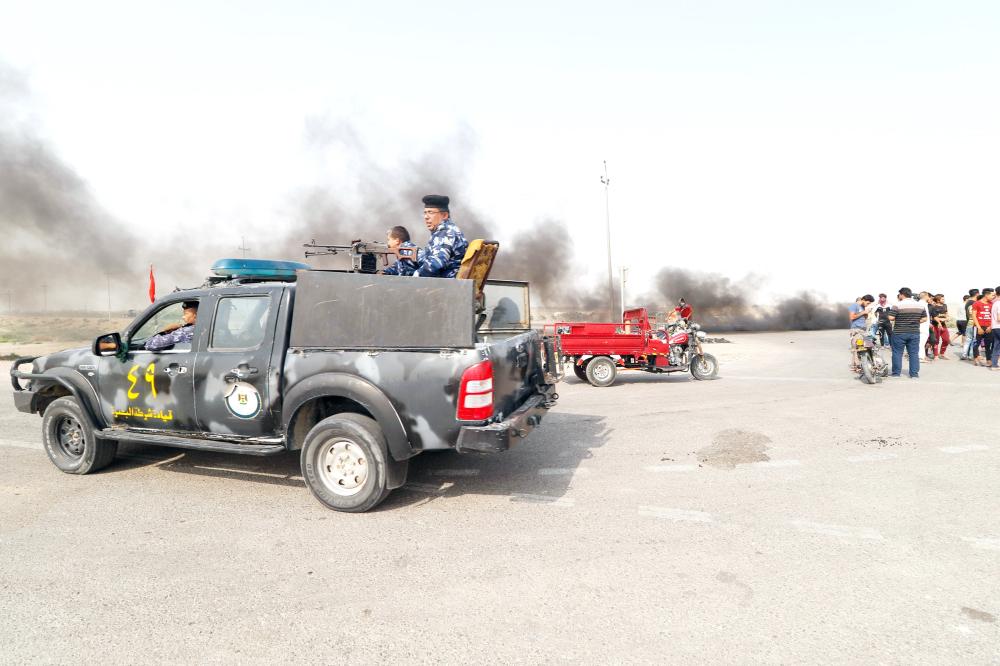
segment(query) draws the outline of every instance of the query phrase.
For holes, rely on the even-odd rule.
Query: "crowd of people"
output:
[[[908,358],[908,373],[911,378],[918,378],[922,354],[925,363],[951,359],[950,347],[958,347],[958,359],[970,361],[974,365],[997,370],[1000,359],[1000,301],[997,297],[1000,288],[971,289],[963,298],[963,303],[953,317],[949,312],[944,295],[921,291],[915,298],[911,289],[904,287],[898,291],[895,301],[891,303],[886,293],[880,293],[877,299],[867,294],[858,298],[849,308],[851,357],[851,368],[858,371],[857,341],[859,337],[872,336],[883,346],[892,347],[891,377],[901,376],[904,353]],[[950,334],[952,318],[955,324],[955,335]]]

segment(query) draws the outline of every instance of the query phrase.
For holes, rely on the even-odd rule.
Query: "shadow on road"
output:
[[[379,509],[384,510],[432,501],[436,498],[469,494],[510,496],[511,501],[540,503],[555,502],[567,492],[574,473],[581,463],[592,456],[591,451],[605,444],[611,435],[605,424],[605,417],[594,415],[561,414],[549,413],[539,428],[511,451],[498,455],[460,454],[450,450],[427,452],[411,459],[407,484],[393,492]],[[297,451],[263,458],[161,447],[121,444],[116,463],[99,473],[112,474],[144,467],[152,467],[169,472],[212,477],[224,480],[293,487],[305,490]]]

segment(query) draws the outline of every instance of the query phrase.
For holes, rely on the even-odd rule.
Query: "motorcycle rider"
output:
[[[867,319],[870,307],[875,299],[869,293],[856,300],[855,304],[851,305],[849,309],[850,327],[851,369],[856,372],[860,370],[860,362],[857,351],[857,340],[864,337],[867,327]]]

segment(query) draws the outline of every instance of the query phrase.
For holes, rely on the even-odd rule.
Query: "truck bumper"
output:
[[[458,452],[498,453],[510,449],[519,439],[523,438],[540,423],[542,418],[547,411],[547,398],[545,394],[538,393],[533,395],[504,421],[483,426],[462,426],[456,446]]]
[[[33,362],[38,357],[22,357],[15,360],[11,365],[10,372],[14,403],[17,410],[26,413],[33,413],[34,409],[34,400],[37,393],[29,388],[22,388],[19,379],[31,379],[35,377],[30,373],[24,373],[19,370],[19,366]]]
[[[29,413],[33,413],[34,409],[33,408],[35,395],[35,392],[28,390],[13,391],[13,398],[16,409],[21,412]]]

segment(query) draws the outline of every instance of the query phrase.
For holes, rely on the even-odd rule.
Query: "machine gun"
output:
[[[374,241],[353,240],[349,245],[335,245],[319,244],[313,239],[310,243],[304,244],[305,252],[305,257],[328,255],[335,255],[343,253],[350,255],[352,266],[351,271],[358,273],[375,273],[379,271],[378,257],[382,257],[382,265],[387,266],[390,258],[417,260],[417,247],[400,247],[392,251],[387,244]]]

